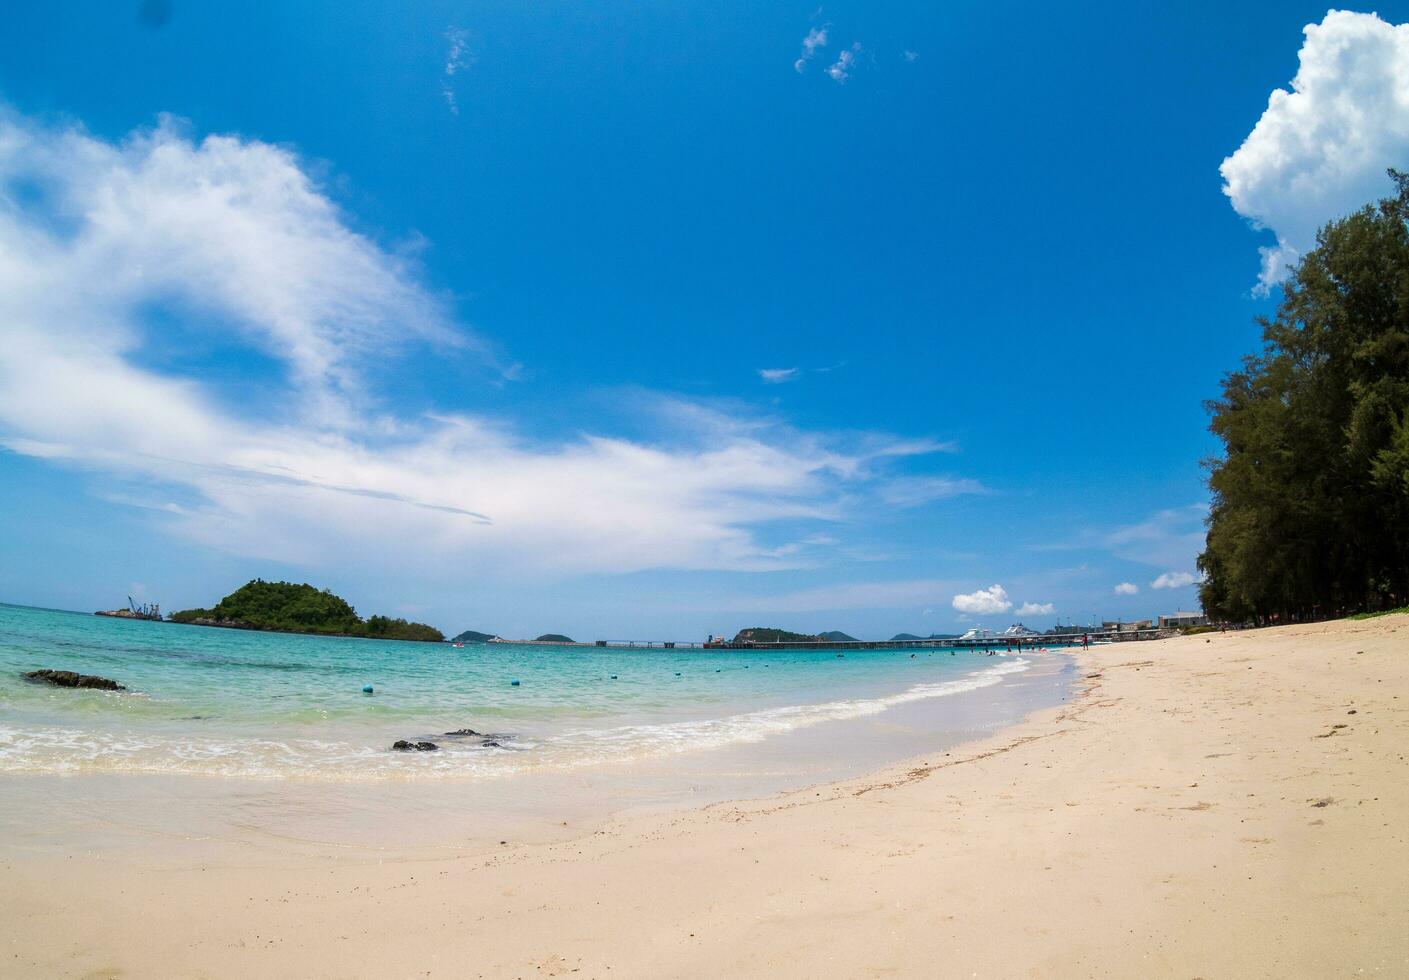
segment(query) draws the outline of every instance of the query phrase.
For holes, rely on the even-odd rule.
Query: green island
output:
[[[485,643],[495,639],[497,635],[473,630],[466,630],[452,638],[452,642],[465,643]]]
[[[267,631],[411,641],[442,642],[444,637],[440,630],[425,624],[377,615],[362,619],[348,602],[327,590],[320,590],[308,583],[271,582],[255,579],[225,597],[212,608],[183,610],[170,614],[169,620],[176,623]]]
[[[737,633],[732,642],[737,643],[815,642],[821,641],[821,637],[817,635],[802,634],[777,628],[757,627],[742,629]]]

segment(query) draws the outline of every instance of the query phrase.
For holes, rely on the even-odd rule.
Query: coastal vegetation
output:
[[[562,643],[573,643],[574,641],[566,635],[554,633],[547,633],[537,637],[535,642]]]
[[[1262,320],[1264,348],[1223,379],[1221,397],[1209,404],[1212,431],[1225,446],[1221,457],[1208,463],[1212,499],[1205,550],[1198,560],[1204,579],[1199,590],[1204,610],[1213,618],[1257,622],[1299,620],[1403,606],[1409,585],[1409,175],[1391,170],[1397,194],[1320,229],[1317,247],[1303,256],[1287,280],[1275,318]]]
[[[363,620],[349,603],[327,590],[320,590],[311,585],[255,579],[228,595],[210,609],[188,609],[169,615],[172,622],[282,632],[436,642],[445,640],[443,634],[434,627],[401,619],[375,615]]]
[[[777,628],[756,627],[739,630],[731,642],[740,644],[749,643],[806,642],[815,642],[820,641],[820,637],[816,635],[801,634]]]

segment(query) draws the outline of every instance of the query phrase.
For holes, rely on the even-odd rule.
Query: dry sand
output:
[[[120,854],[6,856],[0,868],[0,976],[45,977],[717,977],[1406,977],[1409,962],[1409,615],[1107,647],[1083,655],[1084,689],[1070,706],[1040,713],[994,738],[847,783],[687,813],[630,816],[569,841],[474,847],[443,858],[378,862],[362,854],[302,856],[256,867],[235,857],[172,867]]]

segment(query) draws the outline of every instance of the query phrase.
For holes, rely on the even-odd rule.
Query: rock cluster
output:
[[[65,670],[41,669],[24,673],[24,678],[32,682],[49,684],[61,687],[122,691],[127,689],[121,684],[110,679],[94,675],[87,675]]]
[[[396,751],[433,751],[439,749],[435,743],[428,741],[410,741],[404,740],[398,740],[392,745],[392,749]]]

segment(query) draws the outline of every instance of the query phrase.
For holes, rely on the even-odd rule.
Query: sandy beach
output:
[[[1409,615],[1099,647],[1079,656],[1084,680],[1070,703],[1032,716],[991,739],[919,758],[857,780],[687,812],[632,814],[547,841],[476,844],[430,856],[354,849],[302,854],[184,841],[159,860],[153,850],[5,852],[0,875],[0,974],[16,977],[490,977],[919,976],[932,977],[1333,977],[1409,975],[1409,760]],[[387,824],[405,819],[389,803]]]

